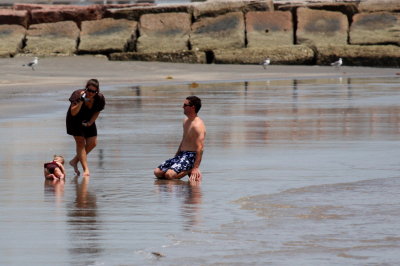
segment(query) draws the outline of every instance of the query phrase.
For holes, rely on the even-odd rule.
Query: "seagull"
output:
[[[34,66],[35,67],[38,63],[38,57],[34,57],[34,60],[26,64],[21,65],[24,66],[28,66],[32,68],[32,70],[35,70]]]
[[[338,60],[332,63],[331,62],[331,66],[335,66],[336,68],[340,67],[343,63],[342,58],[339,58]]]
[[[266,58],[262,63],[264,69],[268,68],[267,67],[270,63],[270,58]]]

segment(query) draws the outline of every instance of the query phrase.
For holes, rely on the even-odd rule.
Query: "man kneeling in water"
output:
[[[202,157],[205,137],[206,133],[206,129],[202,119],[197,114],[201,107],[201,99],[195,96],[188,96],[184,102],[183,107],[184,113],[186,117],[183,122],[183,133],[182,140],[176,153],[174,158],[168,159],[154,170],[154,174],[157,178],[164,179],[179,179],[189,174],[189,181],[201,181],[202,175],[199,169]]]

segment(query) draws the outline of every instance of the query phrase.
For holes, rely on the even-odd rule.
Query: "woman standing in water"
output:
[[[78,168],[78,162],[80,162],[84,171],[83,176],[89,176],[90,173],[87,161],[87,156],[95,147],[97,143],[97,128],[95,122],[105,105],[105,98],[99,91],[99,83],[97,79],[90,79],[87,83],[85,89],[79,89],[73,92],[69,100],[71,103],[67,113],[66,121],[67,133],[73,136],[76,143],[76,156],[70,161],[70,165],[74,168],[76,175],[80,175],[80,172]]]

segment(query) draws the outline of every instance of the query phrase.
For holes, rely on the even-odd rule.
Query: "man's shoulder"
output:
[[[205,125],[203,120],[199,117],[197,117],[194,122],[194,127],[197,128],[198,131],[205,131]]]
[[[189,125],[196,127],[204,127],[204,123],[202,119],[198,116],[197,116],[193,119],[191,119],[186,117],[184,120],[184,124]]]
[[[197,123],[204,125],[204,121],[198,116],[197,115],[197,120],[198,118]]]

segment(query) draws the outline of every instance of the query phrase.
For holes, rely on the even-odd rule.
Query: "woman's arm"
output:
[[[80,94],[80,98],[74,101],[71,104],[71,114],[72,116],[76,116],[79,112],[81,108],[84,103],[84,99],[83,101],[82,96],[84,93],[84,91],[81,91]],[[70,102],[73,97],[71,95]],[[74,97],[76,97],[75,95]]]
[[[80,102],[72,103],[71,104],[71,114],[72,116],[76,116],[79,112],[83,104],[83,101],[78,101]]]
[[[90,120],[87,122],[86,121],[86,126],[90,126],[95,122],[98,117],[100,113],[101,112],[97,112],[95,113],[94,113]]]

